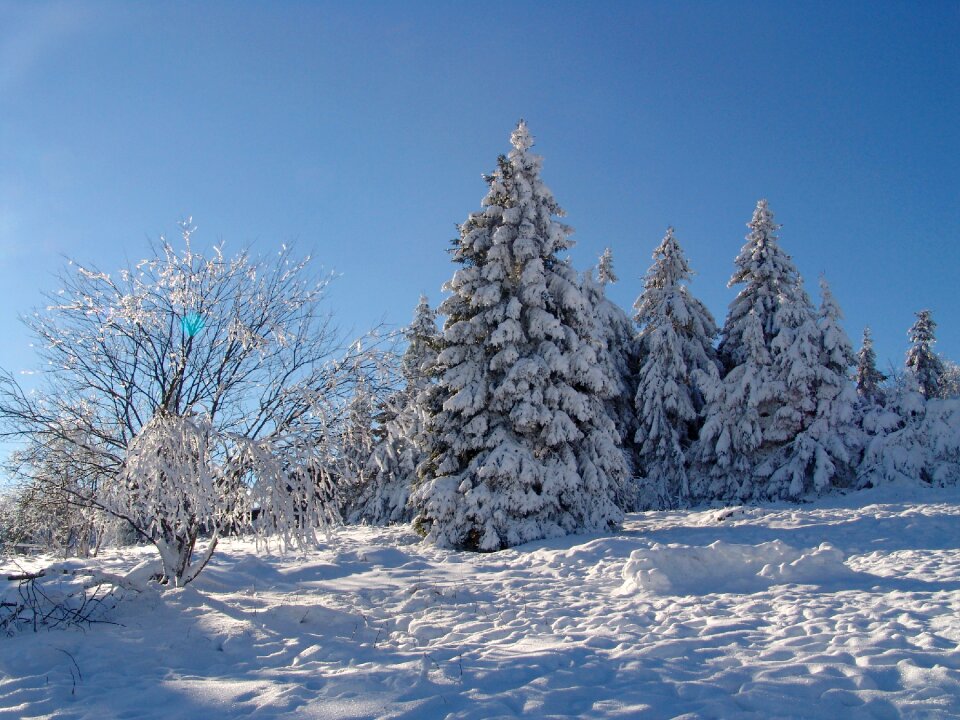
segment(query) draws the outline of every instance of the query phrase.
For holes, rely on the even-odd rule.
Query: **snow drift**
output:
[[[633,551],[623,570],[624,582],[620,590],[621,594],[644,591],[665,595],[693,595],[723,592],[745,593],[758,592],[777,584],[826,584],[849,577],[853,572],[844,564],[844,553],[827,543],[811,549],[797,549],[778,540],[754,545],[731,544],[719,540],[706,546],[693,546],[677,544],[654,544],[651,548]]]

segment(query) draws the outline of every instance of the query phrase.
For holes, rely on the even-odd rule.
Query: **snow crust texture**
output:
[[[801,506],[780,505],[628,514],[622,534],[567,536],[487,554],[448,551],[422,543],[408,528],[349,527],[329,547],[302,557],[255,557],[250,544],[230,540],[197,580],[186,588],[141,594],[123,603],[111,619],[118,623],[79,631],[24,633],[0,640],[0,718],[449,718],[455,720],[523,717],[644,718],[954,718],[960,716],[960,490],[890,486]],[[109,573],[132,569],[153,551],[122,551],[96,561]]]

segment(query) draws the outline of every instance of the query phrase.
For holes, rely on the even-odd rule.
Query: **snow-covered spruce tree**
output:
[[[378,401],[374,390],[365,378],[360,378],[353,390],[353,394],[348,403],[338,442],[336,492],[338,507],[341,517],[349,519],[363,503],[364,496],[370,483],[370,459],[378,439],[378,429],[375,422]]]
[[[767,201],[762,199],[757,204],[751,220],[747,225],[750,231],[735,261],[736,268],[728,283],[729,287],[744,285],[731,303],[721,334],[718,353],[727,371],[747,359],[749,350],[741,338],[747,328],[746,317],[752,312],[760,322],[765,347],[770,350],[781,329],[778,318],[785,303],[803,304],[804,298],[809,308],[809,299],[805,297],[798,272],[791,258],[779,245],[777,233],[780,227],[775,222]]]
[[[772,421],[765,430],[765,439],[774,442],[787,442],[806,427],[816,410],[816,397],[821,371],[821,337],[814,309],[809,297],[803,287],[802,278],[798,275],[794,294],[780,298],[780,304],[775,315],[776,334],[771,343],[772,366],[775,380],[783,391],[772,417]],[[774,491],[773,496],[780,496],[781,492]]]
[[[860,446],[860,440],[855,437],[857,394],[855,385],[852,381],[851,372],[857,361],[849,337],[842,326],[843,314],[825,278],[820,278],[821,304],[818,316],[818,326],[821,332],[822,363],[818,401],[817,419],[827,418],[831,433],[839,436],[847,450],[848,464],[852,459],[850,452],[855,453]],[[837,453],[836,458],[842,458],[842,453]]]
[[[945,399],[954,398],[960,398],[960,366],[952,360],[940,357],[943,368],[940,385],[940,396]]]
[[[770,380],[771,362],[759,317],[750,311],[742,320],[742,330],[739,334],[743,360],[732,368],[721,381],[705,389],[704,423],[693,451],[695,458],[695,469],[691,476],[691,494],[698,499],[744,499],[760,494],[755,484],[754,472],[757,458],[763,441],[761,408],[770,402],[773,386]]]
[[[852,482],[861,445],[855,417],[856,394],[850,378],[850,370],[855,360],[849,339],[841,325],[842,313],[825,279],[821,278],[820,283],[822,299],[817,324],[820,334],[820,363],[813,366],[815,373],[812,379],[815,407],[813,419],[785,447],[784,458],[780,460],[771,480],[776,487],[786,487],[786,496],[797,497],[806,491],[822,492],[831,485],[848,485]],[[804,362],[799,365],[805,373],[810,366]]]
[[[939,357],[932,349],[936,341],[935,336],[936,325],[929,310],[922,310],[916,313],[916,321],[908,332],[911,346],[907,353],[906,368],[915,378],[919,392],[927,399],[939,397],[941,380],[943,373],[943,366]]]
[[[399,416],[406,410],[400,407],[401,391],[389,397],[381,404],[375,416],[376,426],[372,433],[374,444],[361,473],[361,482],[346,515],[347,522],[380,525],[409,521],[412,516],[406,505],[416,469],[416,457],[414,449],[398,429]]]
[[[422,295],[415,311],[413,321],[404,332],[408,344],[401,360],[401,371],[405,386],[387,398],[377,419],[385,435],[376,442],[366,468],[367,482],[357,504],[348,517],[350,522],[365,522],[376,525],[409,521],[413,515],[408,503],[409,493],[416,479],[416,468],[423,459],[423,453],[426,412],[419,400],[420,396],[433,385],[432,368],[435,362],[439,339],[435,313],[431,308],[426,297]]]
[[[435,362],[440,340],[440,335],[436,322],[436,312],[430,307],[427,296],[421,295],[414,311],[414,317],[404,334],[408,344],[401,361],[401,369],[406,385],[407,394],[413,398],[425,387],[432,383],[432,375],[430,370]]]
[[[608,531],[623,519],[616,502],[628,474],[614,425],[603,403],[617,387],[598,364],[593,311],[574,269],[557,255],[571,246],[571,229],[555,219],[562,211],[540,178],[541,158],[530,151],[534,140],[522,120],[511,136],[513,151],[499,159],[497,171],[486,178],[490,188],[481,209],[463,224],[453,258],[462,266],[445,287],[451,294],[439,308],[446,319],[438,360],[439,385],[432,403],[440,411],[429,419],[428,458],[421,466],[421,479],[411,498],[416,510],[415,526],[437,545],[491,551],[533,540],[582,531]]]
[[[861,347],[856,356],[856,391],[862,405],[869,406],[883,403],[884,399],[882,383],[888,378],[876,368],[876,354],[873,347],[873,341],[870,328],[865,326],[863,333]]]
[[[907,333],[912,344],[907,354],[903,379],[887,392],[886,403],[864,409],[862,424],[866,437],[866,447],[858,474],[858,485],[868,487],[891,481],[922,482],[937,485],[960,484],[960,399],[942,397],[942,367],[940,358],[932,353],[935,325],[928,311],[917,312],[917,320]]]
[[[618,282],[619,278],[615,273],[612,252],[611,248],[607,247],[601,255],[598,261],[597,270],[597,281],[603,286],[609,284]]]
[[[640,328],[639,341],[643,358],[635,396],[636,442],[642,508],[662,508],[682,506],[690,501],[687,451],[699,432],[706,395],[720,381],[713,341],[717,333],[715,321],[705,306],[691,294],[687,286],[693,274],[671,227],[653,254],[654,262],[646,274],[643,292],[635,303],[635,320]]]
[[[409,492],[417,480],[417,468],[426,458],[428,443],[426,435],[428,431],[427,422],[431,412],[431,398],[437,384],[437,356],[441,346],[442,338],[437,326],[437,314],[430,306],[426,297],[421,295],[413,320],[406,333],[408,344],[402,359],[402,371],[405,384],[401,399],[401,406],[395,422],[391,427],[390,433],[398,447],[403,447],[409,458],[408,465],[413,467],[397,478],[402,485],[403,505],[401,512],[405,520],[412,519],[412,510],[408,502]]]
[[[734,496],[763,498],[796,497],[807,483],[799,483],[787,473],[777,471],[785,466],[786,446],[813,421],[817,408],[817,396],[820,373],[821,340],[814,311],[796,267],[779,245],[773,215],[765,200],[760,200],[754,212],[747,240],[735,261],[736,269],[729,282],[729,286],[744,285],[732,303],[722,332],[719,352],[728,378],[739,365],[750,364],[749,373],[761,367],[763,374],[758,379],[758,394],[755,399],[762,439],[747,456],[738,459],[737,465],[752,477],[742,477]],[[712,434],[737,418],[709,421],[712,414],[725,412],[726,396],[737,397],[736,387],[715,396],[717,401],[707,408],[707,417],[697,453],[703,463],[709,464],[720,450],[709,445],[724,441],[722,435]],[[744,342],[744,333],[757,321],[761,329],[764,361],[749,356],[756,351],[757,342]],[[719,484],[732,491],[735,480]],[[734,384],[740,384],[742,373],[732,375]]]
[[[620,306],[610,300],[606,294],[606,286],[617,281],[613,266],[612,251],[607,247],[599,260],[596,279],[591,269],[583,274],[583,287],[585,295],[594,309],[598,345],[598,359],[607,375],[617,386],[605,403],[609,414],[614,421],[628,464],[632,466],[634,461],[633,440],[637,424],[633,404],[638,364],[638,346],[632,321]],[[638,506],[635,483],[629,483],[625,487],[626,493],[620,504],[626,511],[635,510]]]
[[[890,482],[925,483],[942,486],[960,484],[960,399],[925,399],[914,375],[908,372],[902,384],[890,391],[886,404],[869,407],[864,413],[862,421],[866,444],[857,479],[859,487],[871,487]]]

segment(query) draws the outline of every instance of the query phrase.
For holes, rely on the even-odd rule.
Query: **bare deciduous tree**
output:
[[[286,543],[307,543],[329,519],[332,472],[323,464],[330,459],[331,426],[341,416],[345,398],[376,354],[342,341],[322,303],[330,277],[316,277],[308,259],[295,260],[286,246],[273,258],[254,257],[248,250],[228,258],[220,245],[207,255],[192,249],[190,221],[183,224],[182,250],[161,238],[152,256],[112,276],[91,267],[70,263],[61,277],[62,289],[46,296],[49,304],[24,320],[36,336],[42,368],[39,389],[26,391],[9,372],[0,375],[0,417],[2,436],[22,443],[10,462],[16,477],[42,490],[55,490],[51,464],[71,469],[72,484],[58,487],[77,505],[96,508],[123,519],[161,551],[166,579],[179,585],[195,577],[215,547],[218,533],[239,528],[278,532]],[[196,543],[206,532],[212,540],[198,561],[192,560]]]

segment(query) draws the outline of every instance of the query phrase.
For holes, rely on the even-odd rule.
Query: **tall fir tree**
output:
[[[615,273],[612,252],[611,248],[607,247],[601,255],[598,262],[597,271],[597,280],[603,286],[609,284],[618,282],[619,278]]]
[[[347,406],[339,439],[338,468],[338,476],[335,489],[340,516],[349,520],[355,518],[358,507],[362,506],[370,479],[370,459],[379,438],[380,427],[376,420],[378,413],[378,404],[376,395],[365,378],[360,378],[353,389],[353,393]]]
[[[817,319],[819,335],[819,363],[812,366],[802,362],[803,371],[812,370],[814,413],[812,419],[802,423],[803,427],[784,449],[784,458],[778,462],[772,478],[775,494],[797,497],[806,492],[822,492],[832,485],[846,486],[852,483],[857,459],[861,446],[855,420],[856,394],[850,378],[850,370],[856,360],[849,339],[842,327],[842,312],[825,278],[820,278],[821,304]]]
[[[802,279],[798,274],[796,287],[792,294],[784,294],[775,315],[776,332],[770,346],[775,385],[782,391],[773,402],[774,411],[770,422],[765,428],[765,440],[776,443],[787,442],[807,426],[816,410],[816,392],[820,380],[821,360],[821,338],[814,309],[809,297],[803,287]]]
[[[781,248],[777,232],[781,227],[774,222],[774,215],[765,199],[761,199],[756,206],[751,220],[747,225],[750,230],[744,244],[735,260],[736,269],[728,282],[728,287],[743,286],[731,303],[720,338],[718,353],[727,370],[744,361],[748,352],[741,338],[747,326],[746,318],[752,312],[760,322],[765,347],[769,350],[781,328],[779,321],[784,304],[809,305],[809,300],[803,291],[799,274],[790,256]]]
[[[705,306],[690,293],[687,286],[693,274],[671,226],[653,254],[654,262],[646,274],[643,292],[635,303],[635,320],[640,328],[639,343],[644,359],[639,374],[635,402],[637,429],[634,440],[637,446],[642,506],[660,508],[684,505],[690,501],[687,452],[700,427],[705,396],[720,379],[713,342],[717,332],[715,321]]]
[[[915,378],[919,392],[927,399],[939,397],[941,382],[944,370],[942,362],[933,350],[933,346],[936,342],[935,333],[936,325],[930,310],[922,310],[916,313],[916,321],[908,332],[911,345],[906,358],[906,369]]]
[[[540,177],[541,158],[530,151],[534,141],[523,120],[511,135],[512,151],[499,159],[497,171],[486,178],[489,188],[481,209],[463,224],[453,258],[461,266],[444,288],[452,294],[439,307],[446,318],[438,361],[438,391],[431,403],[440,410],[428,420],[428,460],[421,465],[421,480],[412,497],[416,510],[415,526],[437,545],[490,551],[541,538],[582,531],[601,531],[614,528],[623,518],[617,503],[628,469],[617,444],[617,432],[603,405],[617,387],[597,361],[595,315],[575,270],[558,255],[572,246],[571,229],[554,218],[563,213]]]
[[[761,433],[760,442],[750,449],[752,442],[739,444],[748,455],[737,459],[738,472],[748,467],[750,477],[730,478],[719,484],[741,498],[749,496],[765,498],[794,496],[799,486],[781,472],[786,446],[813,422],[817,409],[821,341],[814,311],[799,274],[789,255],[780,247],[776,233],[779,228],[766,200],[760,200],[753,214],[745,243],[735,261],[736,268],[729,282],[729,286],[744,285],[732,302],[721,336],[719,352],[727,372],[722,382],[731,382],[733,386],[715,395],[713,403],[709,406],[697,453],[703,464],[720,455],[720,447],[709,448],[711,443],[724,443],[722,429],[738,422],[737,416],[710,419],[716,413],[757,412]],[[749,404],[740,403],[740,383],[758,369],[763,371]],[[756,332],[755,324],[760,324],[760,344],[753,336],[748,343],[744,334]],[[717,472],[725,472],[722,467],[707,472],[715,486]],[[751,439],[754,425],[751,419],[745,426]],[[761,345],[763,349],[762,358],[752,356]],[[733,372],[743,365],[749,366],[745,372]]]
[[[417,482],[417,468],[425,460],[428,444],[427,423],[431,413],[431,399],[436,390],[436,363],[442,340],[437,324],[437,313],[430,307],[426,296],[421,295],[413,320],[405,334],[408,344],[402,359],[401,368],[405,382],[397,420],[391,428],[391,435],[399,445],[406,447],[411,457],[412,471],[404,473],[403,482],[407,494]],[[412,508],[407,505],[405,515],[412,517]]]
[[[761,409],[770,399],[770,354],[764,342],[764,333],[759,317],[751,311],[742,320],[742,330],[739,334],[742,350],[743,361],[735,366],[717,383],[707,391],[704,422],[695,449],[696,470],[691,479],[693,497],[701,500],[724,499],[746,499],[759,494],[754,477],[756,458],[763,441]]]
[[[411,323],[404,332],[407,345],[402,358],[401,367],[408,391],[411,391],[411,396],[418,394],[425,386],[430,384],[430,369],[436,358],[440,340],[440,335],[436,323],[436,312],[430,307],[428,299],[425,295],[421,295]]]
[[[435,312],[430,308],[427,298],[421,295],[413,320],[403,333],[408,344],[399,363],[405,385],[386,399],[376,417],[381,431],[369,457],[362,491],[348,520],[352,522],[365,522],[378,525],[412,520],[412,511],[408,503],[410,491],[416,480],[416,468],[423,459],[426,412],[420,401],[421,396],[428,397],[432,382],[432,368],[436,358],[439,341]]]
[[[628,465],[632,468],[634,463],[633,438],[637,426],[633,403],[638,365],[638,346],[632,321],[622,308],[607,297],[606,286],[619,280],[614,272],[612,252],[608,247],[599,259],[595,278],[592,269],[583,274],[583,290],[594,311],[598,344],[597,349],[598,360],[615,385],[613,393],[605,402],[608,413],[614,421]],[[626,494],[617,501],[624,510],[634,510],[637,506],[636,483],[627,483],[624,488]]]
[[[883,402],[884,398],[882,383],[888,378],[876,368],[876,355],[873,345],[872,335],[869,327],[865,327],[863,331],[861,347],[856,356],[856,373],[855,377],[857,393],[862,403],[868,406]]]
[[[867,440],[858,478],[860,486],[872,486],[889,481],[924,482],[935,485],[954,485],[960,482],[960,400],[943,397],[943,362],[933,351],[936,325],[929,310],[916,313],[917,320],[908,332],[911,343],[906,359],[906,371],[901,382],[889,392],[885,404],[867,408],[863,414],[862,424]]]
[[[850,379],[850,368],[855,365],[856,360],[849,337],[843,328],[842,323],[844,315],[825,277],[821,277],[819,282],[821,294],[821,302],[817,318],[817,324],[821,334],[822,364],[836,378],[843,378],[844,387]]]

